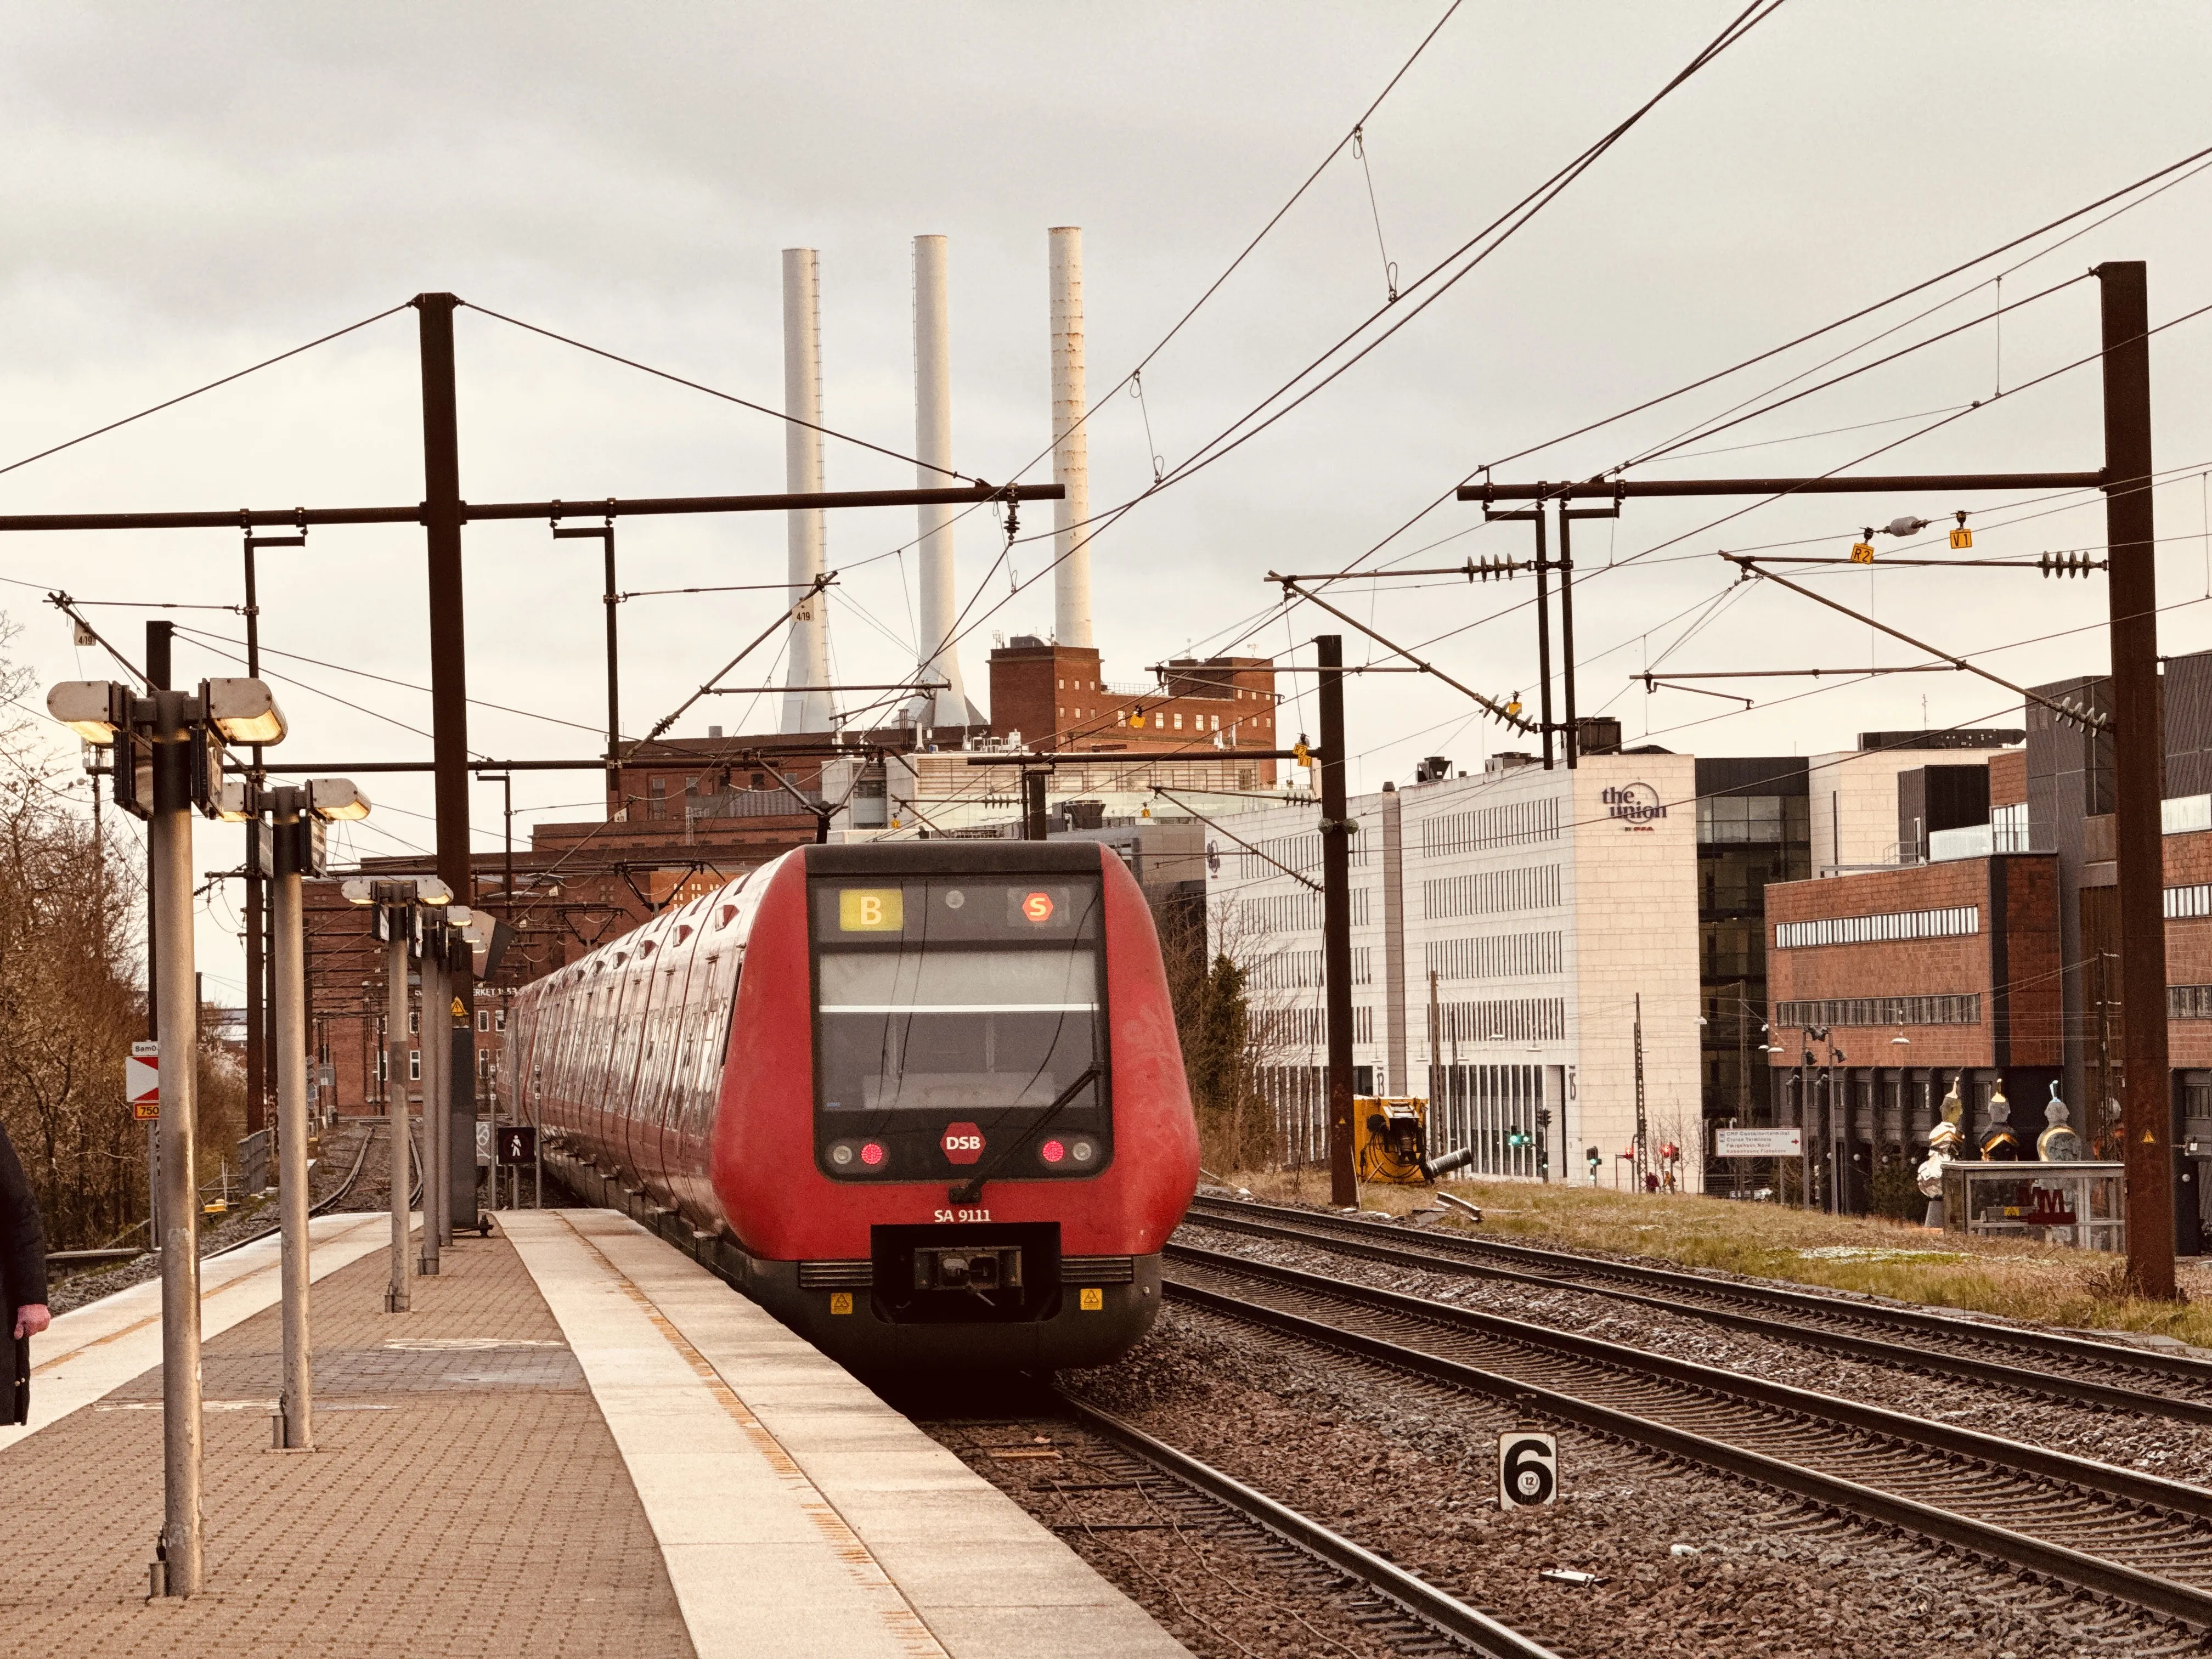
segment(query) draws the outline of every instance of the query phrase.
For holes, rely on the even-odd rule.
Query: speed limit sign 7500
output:
[[[1499,1436],[1499,1488],[1501,1508],[1543,1505],[1554,1502],[1557,1491],[1557,1440],[1552,1434],[1514,1430]]]

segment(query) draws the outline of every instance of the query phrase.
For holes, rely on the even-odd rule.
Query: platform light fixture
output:
[[[266,683],[252,678],[216,678],[201,682],[200,701],[204,717],[228,743],[252,745],[269,745],[283,741],[288,726]]]
[[[115,683],[102,681],[60,682],[50,689],[47,698],[48,713],[86,742],[100,747],[113,744],[118,730],[130,724],[130,688]]]

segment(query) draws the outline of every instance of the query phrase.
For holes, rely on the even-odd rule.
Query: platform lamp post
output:
[[[220,817],[249,824],[256,843],[254,863],[270,872],[272,984],[275,1039],[270,1055],[276,1085],[283,1326],[283,1383],[274,1438],[279,1450],[313,1449],[307,1149],[310,1128],[307,1099],[303,878],[326,872],[325,837],[329,822],[365,819],[371,809],[368,799],[349,779],[313,779],[304,787],[264,787],[251,779],[226,785]]]
[[[373,908],[373,933],[386,945],[386,1105],[391,1224],[390,1269],[385,1311],[404,1314],[411,1310],[407,1247],[410,1231],[409,1162],[411,1142],[406,1085],[408,1041],[408,963],[411,950],[417,945],[425,908],[447,905],[453,895],[444,881],[434,877],[416,879],[349,878],[342,884],[342,894],[349,902]],[[425,1198],[429,1197],[426,1156]]]
[[[159,1060],[161,1297],[165,1498],[164,1523],[149,1580],[153,1595],[189,1596],[200,1591],[203,1572],[199,1218],[194,1160],[198,1036],[193,940],[191,812],[215,815],[222,808],[224,743],[268,744],[283,740],[286,724],[266,684],[252,678],[203,680],[196,694],[155,687],[140,697],[127,685],[109,682],[65,682],[52,688],[48,712],[89,744],[119,746],[112,771],[117,804],[148,821],[149,905],[157,961],[151,964],[162,1040]]]

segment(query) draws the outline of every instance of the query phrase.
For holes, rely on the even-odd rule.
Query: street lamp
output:
[[[440,878],[392,879],[356,877],[342,883],[341,894],[349,902],[374,908],[373,936],[387,943],[386,1107],[391,1222],[390,1273],[385,1311],[403,1314],[411,1309],[407,1258],[410,1214],[408,1172],[411,1136],[405,1085],[408,1032],[407,967],[410,948],[421,933],[426,907],[443,907],[452,901],[452,891]],[[426,1245],[435,1237],[428,1146],[423,1158]],[[428,1107],[434,1067],[426,1074],[425,1106]],[[425,1038],[430,1034],[426,998]]]
[[[112,769],[116,804],[147,821],[151,940],[149,977],[161,1041],[158,1058],[160,1177],[158,1246],[161,1262],[165,1519],[149,1584],[152,1594],[187,1597],[199,1592],[203,1577],[200,1289],[195,1158],[197,1024],[193,938],[191,812],[217,816],[222,803],[224,744],[281,742],[286,726],[268,685],[257,679],[202,680],[196,694],[151,685],[144,696],[114,681],[63,682],[49,690],[47,711],[89,744],[119,749]]]
[[[249,780],[224,784],[218,814],[225,821],[250,823],[252,850],[248,866],[269,872],[272,901],[275,1041],[278,1127],[283,1326],[283,1385],[275,1439],[280,1450],[313,1449],[307,1162],[308,1135],[303,878],[326,873],[326,823],[366,818],[371,807],[366,795],[349,779],[312,779],[303,787],[264,787]]]

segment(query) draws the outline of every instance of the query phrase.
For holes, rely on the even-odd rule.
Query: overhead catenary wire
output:
[[[2207,146],[1969,259],[1785,342],[1607,416],[1501,456],[1477,467],[1468,477],[1503,467],[1645,411],[1730,376],[1856,322],[1975,268],[2189,166],[2212,157],[2212,146]]]
[[[2204,169],[2198,166],[2179,179],[2170,176],[2200,162],[2212,167],[2212,146],[2207,146],[1966,260],[1790,339],[1599,419],[1475,465],[1450,488],[1427,501],[1360,554],[1344,562],[1354,568],[1378,554],[1455,495],[1457,488],[1487,472],[1603,428],[1718,382],[1877,313],[1946,282],[2165,179],[2169,182],[2126,204],[2095,223],[2101,224],[2148,201]],[[2047,248],[2008,269],[2016,270],[2053,250]],[[2052,245],[2064,246],[2094,224]],[[1962,293],[1942,303],[1948,305],[1966,296]],[[1477,525],[1455,536],[1484,527]]]
[[[1407,300],[1433,283],[1437,285],[1346,360],[1273,413],[1261,414],[1324,367],[1384,317],[1393,317],[1395,300],[1374,311],[1267,397],[1178,464],[1160,483],[1092,519],[1109,526],[1133,507],[1221,459],[1307,402],[1407,325],[1506,243],[1586,172],[1668,96],[1780,8],[1785,0],[1754,0],[1656,93],[1597,140],[1404,288],[1397,299]],[[1449,276],[1437,279],[1456,264]]]
[[[1263,420],[1261,415],[1393,310],[1391,304],[1372,313],[1289,380],[1177,465],[1159,482],[1085,521],[1091,543],[1134,507],[1224,457],[1315,396],[1406,326],[1506,242],[1600,159],[1666,97],[1785,3],[1785,0],[1754,0],[1659,89],[1614,127],[1408,285],[1400,297],[1409,298],[1458,261],[1464,261],[1451,276],[1404,311],[1358,352]],[[1057,568],[1061,554],[976,617],[970,614],[1013,545],[1047,538],[1054,532],[1011,539],[954,623],[939,651],[959,642],[1023,591]]]
[[[413,307],[410,300],[197,387],[0,467],[0,476],[9,473],[162,411],[349,334]]]
[[[847,433],[819,424],[576,338],[496,311],[476,302],[462,301],[462,306],[508,325],[708,396],[907,464],[927,467],[929,471],[967,483],[988,488],[982,479],[951,468],[939,466]],[[578,503],[578,511],[589,511],[588,503]]]

